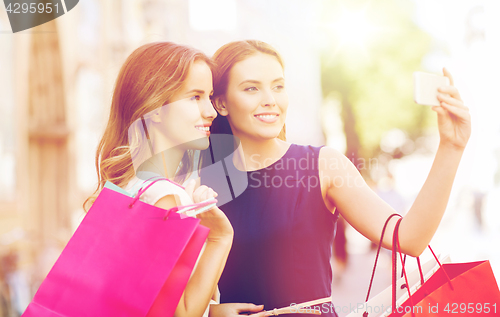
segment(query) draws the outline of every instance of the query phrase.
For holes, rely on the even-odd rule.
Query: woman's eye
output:
[[[198,101],[202,98],[198,95],[192,97],[189,99],[194,101],[196,101],[194,100]]]
[[[283,85],[279,85],[274,88],[276,90],[281,90],[285,88]]]
[[[249,87],[244,89],[246,91],[257,91],[257,88],[255,87]]]

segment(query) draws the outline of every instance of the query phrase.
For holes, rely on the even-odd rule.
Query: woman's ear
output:
[[[226,105],[224,98],[221,96],[217,97],[215,97],[212,102],[214,107],[219,114],[223,116],[227,116],[228,114],[227,107],[226,109],[225,103]]]
[[[153,114],[151,117],[150,115],[150,120],[155,123],[161,123],[161,118],[159,114],[160,113],[157,113]]]
[[[155,123],[161,123],[162,117],[162,110],[163,110],[165,106],[163,106],[159,108],[154,110],[154,112],[151,112],[149,116],[150,120]]]

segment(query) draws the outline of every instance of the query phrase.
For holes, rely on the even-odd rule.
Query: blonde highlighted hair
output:
[[[115,85],[108,123],[97,149],[95,161],[98,179],[97,189],[84,203],[83,208],[87,211],[108,180],[121,187],[125,187],[135,175],[131,154],[128,135],[128,130],[131,125],[145,115],[169,102],[174,93],[182,87],[183,82],[187,77],[192,64],[196,61],[204,61],[213,70],[213,65],[211,61],[204,53],[191,47],[168,42],[157,42],[144,45],[136,49],[127,59],[120,70]],[[187,151],[182,161],[178,175],[188,175],[193,163],[193,151]]]

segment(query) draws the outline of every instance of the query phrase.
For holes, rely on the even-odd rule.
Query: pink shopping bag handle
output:
[[[204,207],[214,203],[218,203],[216,199],[212,199],[210,200],[209,200],[197,203],[186,205],[171,207],[173,208],[168,209],[164,217],[164,219],[167,219],[171,212],[176,212],[181,209],[188,208],[193,208]]]
[[[159,176],[155,176],[148,179],[146,182],[152,179],[155,179],[145,187],[140,189],[137,194],[129,205],[129,208],[132,208],[133,206],[145,191],[149,189],[152,185],[161,180],[165,180],[183,189],[186,189],[177,183],[164,177]],[[176,206],[167,210],[163,219],[167,220],[171,212],[175,212],[181,209],[188,208],[188,207],[192,208],[203,207],[214,203],[218,203],[216,199],[210,199],[212,200],[205,201],[198,203],[190,204],[188,205]]]
[[[133,206],[145,191],[151,187],[152,185],[161,180],[165,180],[175,185],[181,187],[179,188],[185,189],[184,187],[180,185],[175,182],[170,180],[167,178],[159,176],[155,176],[150,178],[145,181],[146,182],[152,179],[155,179],[145,187],[140,189],[132,201],[129,205],[129,208],[132,208]]]

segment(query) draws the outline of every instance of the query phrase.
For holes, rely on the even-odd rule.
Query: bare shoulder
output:
[[[336,158],[340,159],[344,158],[347,159],[344,154],[341,153],[341,152],[334,148],[327,146],[323,146],[320,150],[319,154],[319,158],[321,159]]]
[[[158,200],[155,204],[155,206],[164,209],[169,209],[178,206],[178,201],[177,203],[178,198],[173,194],[168,195],[164,196]]]
[[[358,164],[358,162],[354,162],[339,151],[330,147],[323,147],[320,152],[319,159],[319,166],[320,180],[324,191],[328,190],[330,194],[337,193],[345,196],[345,191],[350,191],[352,188],[356,193],[357,189],[365,187],[365,182],[359,171],[364,167],[354,164]]]
[[[329,174],[333,173],[337,175],[342,174],[346,172],[352,171],[352,169],[356,169],[353,164],[344,154],[337,150],[331,147],[325,146],[320,149],[319,156],[319,168],[320,172]]]

